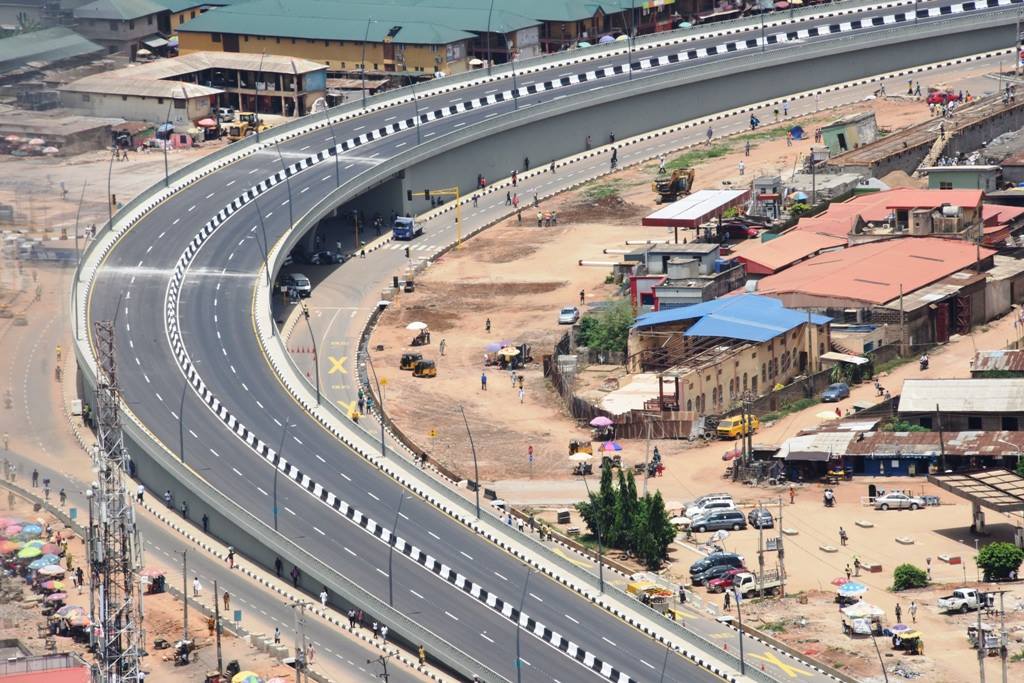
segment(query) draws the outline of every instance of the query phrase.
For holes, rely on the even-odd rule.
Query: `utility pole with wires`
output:
[[[455,202],[454,211],[455,230],[456,234],[455,249],[461,248],[462,236],[461,203],[461,192],[458,186],[436,189],[427,189],[420,192],[414,192],[411,190],[407,190],[407,201],[412,202],[414,196],[420,196],[426,200],[430,200],[432,194],[439,197],[453,197]]]
[[[296,600],[287,604],[293,609],[295,659],[294,666],[296,673],[296,683],[300,683],[304,680],[308,681],[308,677],[306,657],[305,614],[307,603],[301,600]]]
[[[392,652],[386,653],[381,655],[377,658],[367,660],[366,664],[379,663],[382,667],[382,672],[374,676],[379,678],[386,683],[389,681],[388,664],[388,660],[397,654],[397,650]]]
[[[98,607],[96,658],[97,679],[105,683],[136,683],[141,681],[141,664],[145,649],[141,587],[142,545],[136,525],[131,493],[126,485],[129,457],[124,447],[119,408],[120,395],[115,357],[115,329],[113,321],[97,321],[94,336],[99,371],[95,396],[96,406],[97,442],[93,466],[97,476],[93,505],[96,511],[95,528],[89,550],[89,560],[92,578],[90,586],[91,595]]]

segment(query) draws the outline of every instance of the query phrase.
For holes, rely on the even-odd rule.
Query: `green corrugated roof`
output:
[[[131,20],[165,11],[165,7],[153,0],[95,0],[95,1],[79,7],[74,10],[74,16],[77,18],[126,21]]]
[[[309,39],[325,39],[361,42],[366,32],[368,18],[375,21],[370,25],[369,40],[379,43],[393,26],[403,27],[394,39],[397,44],[446,44],[468,39],[487,30],[490,6],[483,0],[383,0],[356,2],[337,0],[250,0],[227,7],[216,8],[179,27],[179,31],[231,33]],[[598,3],[579,0],[496,0],[490,19],[491,32],[508,32],[536,25],[543,21],[575,21],[593,16],[599,9]],[[628,4],[628,0],[612,0],[604,3],[616,12],[618,3]]]
[[[55,61],[93,54],[104,55],[108,51],[103,47],[90,41],[67,27],[55,27],[23,34],[0,40],[0,73],[5,73],[33,61]]]

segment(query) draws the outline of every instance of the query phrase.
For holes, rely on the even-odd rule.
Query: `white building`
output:
[[[191,127],[193,121],[212,116],[217,96],[225,91],[215,88],[170,80],[123,78],[111,78],[100,75],[77,80],[61,87],[62,100],[65,107],[81,114],[100,117],[119,117],[127,120],[157,123],[171,122],[178,130]]]

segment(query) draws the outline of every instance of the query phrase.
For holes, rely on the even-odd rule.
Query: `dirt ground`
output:
[[[204,616],[194,610],[190,613],[190,636],[196,641],[198,649],[194,654],[194,662],[185,669],[176,667],[171,659],[172,650],[151,650],[143,666],[150,680],[200,681],[205,679],[206,672],[216,670],[216,650],[214,638],[209,634]],[[5,587],[20,586],[20,597],[0,602],[0,639],[18,639],[34,654],[46,653],[45,632],[47,621],[39,606],[25,600],[36,595],[21,579],[5,579]],[[182,638],[182,603],[166,593],[145,596],[145,625],[147,644],[161,637],[172,643]],[[225,631],[221,634],[223,662],[238,660],[244,670],[252,670],[266,679],[276,676],[293,681],[290,668],[279,663],[269,656],[250,647],[247,642]],[[2,515],[31,520],[41,519],[65,538],[70,538],[69,550],[75,566],[84,566],[85,551],[83,542],[50,514],[33,512],[29,503],[20,498],[15,498],[13,507],[6,495]],[[85,645],[70,638],[57,636],[55,640],[57,652],[76,652],[91,661]],[[67,603],[89,608],[88,587],[81,591],[70,586]]]

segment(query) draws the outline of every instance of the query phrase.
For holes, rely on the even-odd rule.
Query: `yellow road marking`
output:
[[[792,664],[786,663],[782,661],[772,652],[766,651],[764,655],[750,652],[749,656],[777,666],[778,666],[783,673],[787,674],[789,678],[796,678],[800,675],[811,677],[810,673]]]
[[[346,355],[337,357],[331,356],[327,356],[331,363],[331,368],[329,369],[328,374],[333,374],[337,372],[341,374],[347,374],[347,370],[344,368],[344,364],[347,359]]]
[[[592,566],[591,563],[579,560],[570,556],[560,549],[554,547],[553,552],[559,556],[580,567],[588,568]]]

